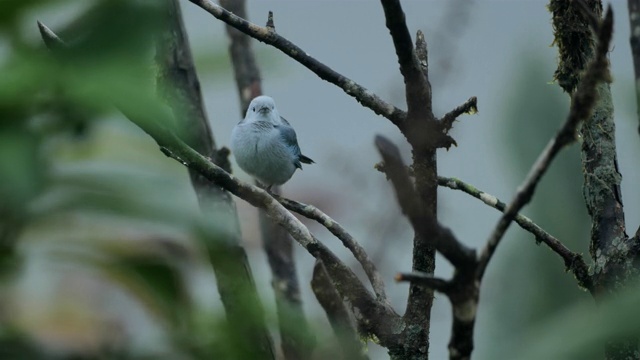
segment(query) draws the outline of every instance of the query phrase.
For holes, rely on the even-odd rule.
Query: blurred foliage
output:
[[[225,240],[223,219],[203,219],[186,170],[182,165],[162,154],[157,145],[143,130],[151,125],[165,127],[180,135],[181,129],[170,114],[169,107],[157,99],[153,58],[155,35],[163,29],[161,1],[100,0],[96,1],[0,1],[0,359],[256,359],[255,350],[232,336],[234,325],[225,320],[211,267],[211,261],[229,262],[216,245]],[[48,25],[40,13],[70,12],[77,14],[54,30],[65,42],[53,51],[47,50],[39,36],[34,16]],[[229,63],[222,48],[206,56],[208,68],[220,71]],[[237,305],[250,318],[257,312],[250,302]],[[323,358],[334,356],[336,349],[329,346],[322,353]]]
[[[67,44],[65,51],[52,53],[36,40],[36,23],[24,21],[44,7],[88,5],[82,1],[0,1],[0,53],[0,87],[0,359],[213,359],[248,359],[254,357],[252,349],[242,348],[232,334],[221,310],[217,293],[201,289],[214,286],[209,261],[225,261],[211,246],[222,236],[213,219],[202,219],[185,169],[175,161],[167,159],[149,137],[115,110],[123,110],[142,127],[152,123],[180,131],[154,93],[153,36],[163,25],[158,14],[159,1],[96,0],[59,32]],[[620,319],[619,311],[637,303],[638,292],[631,292],[605,307],[605,317],[594,320],[591,300],[563,270],[563,263],[544,246],[535,246],[531,235],[515,230],[509,233],[493,272],[501,294],[510,294],[481,303],[493,307],[493,325],[482,330],[484,338],[492,339],[486,359],[512,358],[510,351],[522,347],[529,358],[585,359],[600,348],[593,343],[623,330],[636,331],[637,318]],[[546,83],[554,71],[533,59],[516,72],[515,88],[505,92],[504,145],[511,157],[510,167],[514,185],[520,182],[544,145],[564,120],[569,101],[557,86]],[[589,223],[581,196],[582,180],[577,145],[562,152],[545,177],[526,213],[575,251],[587,253]],[[323,335],[316,358],[335,358],[335,338]],[[221,50],[198,59],[212,69],[222,69],[218,63],[228,61]]]
[[[591,295],[579,289],[572,275],[565,272],[563,261],[544,245],[536,245],[531,235],[518,228],[508,233],[500,258],[493,273],[496,293],[508,293],[509,295],[485,300],[485,306],[491,307],[491,320],[486,339],[502,339],[489,346],[482,358],[493,359],[511,358],[525,341],[533,341],[528,330],[548,321],[577,302],[589,302],[592,312]],[[550,83],[553,71],[552,64],[544,64],[534,56],[519,57],[532,59],[523,63],[514,73],[513,89],[505,92],[504,102],[508,105],[503,120],[504,147],[511,180],[515,188],[526,176],[539,154],[564,121],[568,112],[569,100],[557,85]],[[560,153],[539,185],[531,203],[523,212],[574,251],[585,254],[588,262],[589,221],[582,196],[582,179],[579,147],[574,144]],[[575,357],[539,357],[540,358],[570,359]],[[543,348],[551,344],[541,343],[536,344]]]
[[[195,277],[205,277],[211,287],[214,283],[207,253],[201,249],[203,243],[215,243],[221,235],[216,226],[202,220],[185,169],[179,164],[166,158],[151,139],[115,110],[124,110],[142,127],[149,123],[181,131],[168,115],[166,105],[156,99],[152,58],[154,36],[161,28],[159,1],[95,1],[61,32],[66,45],[53,53],[27,35],[38,33],[35,22],[24,23],[31,13],[56,8],[54,2],[24,1],[0,1],[0,50],[0,85],[0,359],[108,359],[131,358],[175,359],[188,358],[245,358],[250,349],[236,349],[226,335],[227,324],[216,306],[217,297],[198,301]],[[65,6],[85,6],[80,1],[59,1]]]
[[[581,302],[564,309],[554,316],[541,322],[527,331],[526,340],[518,354],[518,358],[525,360],[532,359],[590,359],[604,358],[602,343],[622,337],[637,336],[640,332],[640,317],[637,311],[637,305],[640,300],[640,284],[635,283],[613,298],[606,299],[598,304],[598,311],[594,311],[593,302]]]

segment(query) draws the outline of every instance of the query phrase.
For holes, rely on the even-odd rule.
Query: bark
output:
[[[640,134],[640,0],[628,0],[629,18],[630,27],[631,31],[630,42],[631,47],[635,78],[635,79],[637,114],[639,125],[638,130]]]
[[[241,233],[235,205],[230,194],[218,185],[207,179],[196,170],[189,168],[189,173],[203,216],[220,225],[222,235],[213,243],[205,243],[216,277],[219,291],[231,330],[235,332],[234,339],[240,341],[241,351],[248,349],[257,349],[249,352],[261,358],[268,359],[275,359],[272,341],[264,321],[264,316],[245,251],[241,244]],[[185,130],[185,142],[201,154],[210,158],[213,162],[230,172],[229,164],[224,152],[217,151],[213,136],[205,111],[199,84],[178,0],[167,0],[167,29],[160,37],[157,43],[156,61],[159,65],[158,83],[162,94],[172,107],[174,118],[180,121],[180,127]]]
[[[583,191],[586,207],[591,218],[590,255],[594,261],[593,270],[593,294],[597,302],[626,288],[638,274],[638,238],[628,238],[625,229],[623,206],[620,188],[621,175],[618,170],[616,150],[614,114],[609,83],[602,83],[597,88],[597,99],[593,113],[584,123],[580,131],[582,138],[581,152],[584,180]],[[550,3],[556,40],[560,54],[558,70],[556,74],[560,84],[568,93],[572,93],[577,83],[584,80],[582,75],[585,61],[593,59],[598,45],[591,31],[613,20],[609,10],[602,22],[602,3],[598,0],[591,0],[573,4],[566,2],[555,0]],[[611,340],[605,347],[605,357],[612,360],[637,358],[638,350],[638,339],[635,335]]]
[[[329,320],[331,326],[341,347],[343,359],[348,360],[368,360],[366,353],[366,346],[361,341],[355,325],[352,320],[349,311],[345,305],[326,271],[325,267],[321,261],[316,261],[311,282],[312,289],[316,298],[325,312]]]

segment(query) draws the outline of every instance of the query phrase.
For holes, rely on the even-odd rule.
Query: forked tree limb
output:
[[[565,265],[565,269],[573,274],[581,287],[591,291],[591,277],[589,274],[589,269],[582,255],[574,252],[565,246],[562,242],[539,226],[529,218],[520,214],[516,214],[514,220],[520,227],[534,236],[537,243],[543,243],[559,256],[561,257]],[[481,190],[467,183],[455,178],[438,177],[438,181],[440,186],[446,187],[454,190],[458,190],[468,194],[480,200],[487,205],[504,213],[507,205],[496,197]]]
[[[343,244],[354,256],[361,265],[367,276],[377,297],[383,301],[387,302],[387,297],[384,282],[374,263],[365,250],[340,224],[314,206],[288,199],[278,196],[274,196],[282,205],[289,210],[316,221],[323,226],[339,239]]]

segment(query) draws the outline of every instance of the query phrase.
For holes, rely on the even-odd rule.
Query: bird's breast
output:
[[[244,171],[266,184],[282,184],[291,178],[295,170],[293,155],[290,150],[283,141],[279,131],[274,126],[266,127],[247,126],[240,124],[234,128],[232,135],[231,147],[238,164]]]

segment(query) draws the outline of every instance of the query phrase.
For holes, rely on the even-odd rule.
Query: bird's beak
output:
[[[259,108],[258,112],[259,111],[260,113],[264,113],[265,114],[269,112],[270,110],[271,109],[267,106],[266,106]]]

